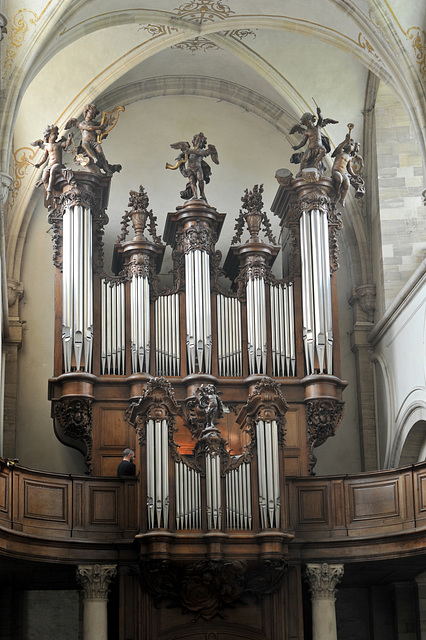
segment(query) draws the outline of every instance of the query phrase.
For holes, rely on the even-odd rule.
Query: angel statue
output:
[[[93,104],[87,104],[83,110],[83,115],[84,119],[81,122],[74,118],[70,119],[65,125],[65,129],[78,128],[81,133],[81,141],[76,151],[75,159],[78,164],[91,168],[91,165],[95,165],[104,171],[107,175],[111,175],[115,172],[119,172],[122,167],[118,164],[113,165],[109,164],[104,154],[101,143],[103,138],[106,138],[109,132],[115,125],[118,119],[119,112],[124,111],[124,107],[118,107],[109,112],[103,112],[101,123],[94,120],[100,113],[98,108]]]
[[[31,143],[32,146],[37,146],[44,151],[43,155],[40,161],[34,165],[38,169],[47,161],[49,162],[43,170],[41,179],[37,181],[35,186],[39,187],[44,184],[47,196],[51,195],[55,182],[60,175],[64,176],[67,182],[71,183],[73,179],[73,173],[71,169],[65,168],[62,162],[62,151],[68,149],[72,142],[72,133],[69,133],[68,138],[62,137],[58,140],[58,127],[55,125],[47,125],[43,134],[43,140],[39,139]]]
[[[298,150],[308,143],[308,146],[304,152],[296,153],[291,156],[290,161],[295,164],[300,164],[300,169],[299,176],[304,168],[316,168],[322,172],[325,168],[322,160],[326,154],[330,151],[330,142],[327,136],[322,133],[321,129],[329,124],[337,124],[338,121],[328,118],[323,118],[321,114],[321,109],[317,106],[317,117],[309,112],[302,115],[300,119],[300,123],[293,126],[289,132],[290,134],[299,133],[303,134],[303,138],[300,144],[293,146],[293,150]]]
[[[166,168],[176,170],[178,167],[183,176],[189,180],[185,190],[180,193],[181,197],[186,200],[190,199],[201,199],[207,202],[204,190],[204,184],[210,182],[211,169],[209,165],[202,159],[210,155],[214,164],[219,164],[218,154],[215,146],[210,144],[206,147],[207,143],[207,139],[201,131],[199,134],[194,135],[191,148],[190,143],[183,141],[169,145],[174,149],[180,149],[181,153],[176,160],[176,164],[172,165],[166,162]],[[197,184],[200,195],[198,198]]]
[[[336,148],[332,154],[334,161],[332,169],[332,178],[334,187],[341,204],[344,205],[350,184],[356,189],[355,197],[359,198],[363,196],[365,192],[364,180],[354,169],[353,165],[357,162],[361,171],[363,165],[363,160],[359,153],[359,143],[355,141],[351,138],[351,131],[355,125],[348,123],[348,132],[345,138]]]

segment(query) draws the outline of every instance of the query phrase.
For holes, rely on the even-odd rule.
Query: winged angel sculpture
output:
[[[300,144],[293,146],[294,151],[300,149],[308,143],[308,145],[304,152],[296,153],[291,156],[290,161],[295,164],[300,164],[300,172],[306,168],[316,168],[322,172],[325,168],[322,162],[323,157],[330,151],[330,142],[327,136],[321,132],[321,129],[329,124],[337,124],[338,121],[328,118],[322,118],[321,109],[317,106],[317,116],[309,112],[302,115],[299,123],[293,126],[289,132],[290,134],[301,133],[303,138]]]
[[[95,119],[100,113],[98,108],[93,104],[89,104],[84,107],[82,121],[72,118],[65,124],[65,129],[78,128],[81,134],[81,141],[76,151],[75,161],[82,166],[87,167],[90,171],[94,165],[103,170],[105,174],[110,175],[121,170],[121,165],[117,164],[112,165],[108,163],[102,148],[102,140],[107,137],[108,133],[116,124],[120,111],[124,111],[124,107],[117,107],[109,112],[103,112],[101,122],[97,122]]]
[[[206,201],[204,185],[210,183],[211,168],[204,158],[210,155],[212,160],[215,164],[219,164],[218,154],[215,146],[210,144],[207,147],[207,137],[201,132],[193,136],[192,147],[188,142],[182,141],[169,145],[174,149],[180,149],[181,153],[176,160],[176,164],[172,165],[166,162],[166,168],[174,170],[179,169],[183,176],[189,180],[184,191],[180,192],[181,197],[186,200],[191,199],[201,199]]]

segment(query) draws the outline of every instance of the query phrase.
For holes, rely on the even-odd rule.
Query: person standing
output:
[[[123,458],[118,466],[117,471],[117,476],[121,478],[129,476],[136,476],[136,466],[134,463],[134,459],[135,455],[134,451],[127,447],[123,452]]]

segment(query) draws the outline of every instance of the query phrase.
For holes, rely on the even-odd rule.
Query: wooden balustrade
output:
[[[274,530],[294,538],[288,548],[302,546],[303,557],[337,557],[354,561],[359,556],[374,558],[380,548],[383,556],[388,548],[390,556],[403,534],[405,542],[405,554],[419,549],[426,530],[426,462],[411,467],[359,475],[322,477],[288,478],[286,482],[286,501],[288,531]],[[135,538],[174,536],[182,545],[193,539],[194,532],[155,530],[140,534],[140,487],[138,479],[126,479],[74,476],[36,471],[0,463],[0,549],[2,554],[9,553],[11,536],[24,536],[29,558],[33,541],[47,544],[56,543],[56,554],[66,557],[67,541],[75,546],[91,543],[103,545],[130,545]],[[244,539],[249,543],[263,535],[268,535],[266,531],[232,531],[237,545]],[[209,532],[196,534],[199,539],[210,536]]]

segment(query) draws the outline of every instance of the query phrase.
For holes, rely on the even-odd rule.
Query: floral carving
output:
[[[307,401],[306,406],[308,437],[309,459],[309,475],[315,475],[313,469],[317,461],[316,457],[313,453],[313,449],[323,444],[329,437],[334,436],[343,416],[344,403],[334,399],[322,399],[319,398]]]
[[[116,565],[102,565],[97,564],[93,565],[78,565],[76,573],[77,580],[84,590],[84,595],[86,599],[98,599],[107,600],[110,584],[115,577],[117,573]]]
[[[122,218],[121,229],[121,233],[118,237],[118,242],[124,242],[128,234],[128,229],[129,223],[131,220],[135,234],[134,240],[141,240],[145,239],[143,234],[148,220],[149,222],[148,230],[156,244],[161,242],[161,237],[157,235],[157,230],[156,223],[157,219],[153,214],[152,210],[148,210],[149,203],[149,199],[144,187],[140,184],[139,192],[131,190],[129,194],[129,201],[128,205],[132,210],[126,211]]]
[[[331,273],[338,270],[339,266],[339,257],[340,251],[338,241],[338,231],[341,230],[343,225],[340,212],[336,211],[335,205],[331,205],[328,214],[329,249],[330,259],[330,271]]]
[[[313,599],[334,599],[336,591],[336,584],[342,579],[344,572],[344,567],[340,564],[330,564],[324,563],[322,564],[307,564],[305,570],[305,578],[309,585],[309,588]]]
[[[180,246],[184,254],[187,254],[196,250],[204,251],[209,254],[213,253],[216,240],[216,235],[207,225],[203,224],[198,220],[195,224],[189,227],[185,230],[177,234],[177,242]]]
[[[281,585],[288,565],[282,558],[272,561],[265,560],[255,565],[250,565],[244,560],[225,561],[202,559],[186,565],[162,560],[145,560],[140,563],[138,574],[141,586],[145,590],[153,597],[156,607],[164,600],[169,608],[181,608],[183,612],[192,614],[195,621],[199,619],[212,620],[218,615],[224,618],[224,610],[234,606],[250,596],[260,600],[278,590]]]
[[[66,439],[79,442],[82,447],[78,447],[85,455],[85,461],[89,474],[92,470],[92,436],[93,420],[92,407],[93,401],[89,399],[81,397],[77,398],[64,399],[54,404],[54,412],[56,421]]]
[[[243,232],[244,222],[246,222],[250,236],[249,242],[259,242],[259,232],[262,224],[266,237],[272,245],[276,244],[276,239],[272,234],[271,225],[266,213],[262,210],[264,205],[262,200],[263,184],[255,186],[250,192],[247,188],[241,199],[242,203],[242,208],[239,213],[234,229],[236,232],[232,240],[231,244],[235,244],[240,241]]]
[[[285,414],[288,409],[287,403],[282,393],[280,384],[271,378],[265,377],[256,383],[242,411],[243,419],[245,418],[246,428],[245,429],[250,438],[250,442],[246,449],[245,455],[250,457],[256,444],[256,432],[255,425],[258,420],[262,420],[266,422],[276,421],[278,428],[278,439],[280,447],[283,448],[285,444],[285,436],[286,432],[285,427],[286,421]]]

